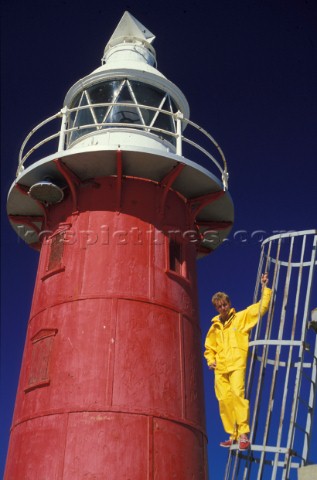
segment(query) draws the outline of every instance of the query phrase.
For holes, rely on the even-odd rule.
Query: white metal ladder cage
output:
[[[316,323],[311,321],[312,310],[317,307],[317,279],[314,275],[316,268],[317,230],[309,230],[276,235],[266,239],[262,244],[254,301],[260,301],[260,277],[263,272],[268,271],[273,295],[268,313],[259,321],[251,336],[246,382],[246,394],[250,401],[251,450],[239,453],[236,446],[230,448],[224,480],[288,480],[297,479],[297,469],[310,463],[309,451],[316,397],[317,365],[317,346]]]

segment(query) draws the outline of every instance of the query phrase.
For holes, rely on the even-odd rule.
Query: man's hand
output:
[[[212,370],[214,370],[216,367],[216,361],[213,362],[213,363],[209,365],[209,369]]]
[[[261,283],[262,287],[266,287],[268,283],[268,274],[267,272],[261,275]]]

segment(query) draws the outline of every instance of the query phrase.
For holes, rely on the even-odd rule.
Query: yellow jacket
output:
[[[264,287],[261,301],[248,307],[244,310],[237,313],[233,307],[230,311],[228,320],[223,324],[217,314],[212,320],[212,324],[206,336],[204,355],[209,366],[216,361],[215,373],[228,373],[232,371],[246,367],[249,342],[249,332],[256,324],[260,318],[266,313],[269,307],[272,291],[270,288]]]

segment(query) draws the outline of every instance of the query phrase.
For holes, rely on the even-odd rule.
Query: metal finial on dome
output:
[[[122,54],[123,50],[127,54],[127,51],[137,53],[141,56],[143,56],[146,63],[154,64],[156,60],[156,56],[155,51],[151,44],[156,36],[126,10],[112,35],[105,48],[104,53],[103,62],[109,62],[109,59],[117,61],[118,53]],[[113,57],[115,54],[115,60]]]
[[[122,37],[133,37],[140,40],[144,40],[151,44],[154,41],[155,37],[147,28],[127,11],[125,11],[120,21],[110,39],[108,43],[115,44],[118,39],[122,39]]]

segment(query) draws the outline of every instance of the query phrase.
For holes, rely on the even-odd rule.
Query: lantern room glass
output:
[[[68,128],[72,129],[68,137],[68,146],[72,145],[75,141],[84,136],[103,129],[116,127],[131,128],[135,125],[142,125],[145,130],[157,135],[175,145],[175,138],[167,133],[155,129],[163,130],[176,134],[176,126],[172,116],[162,112],[162,110],[175,114],[177,110],[175,103],[167,93],[152,86],[141,82],[125,79],[119,79],[99,83],[89,87],[77,94],[70,106],[74,111],[70,113]],[[156,108],[159,110],[151,110],[137,105],[143,105]]]

